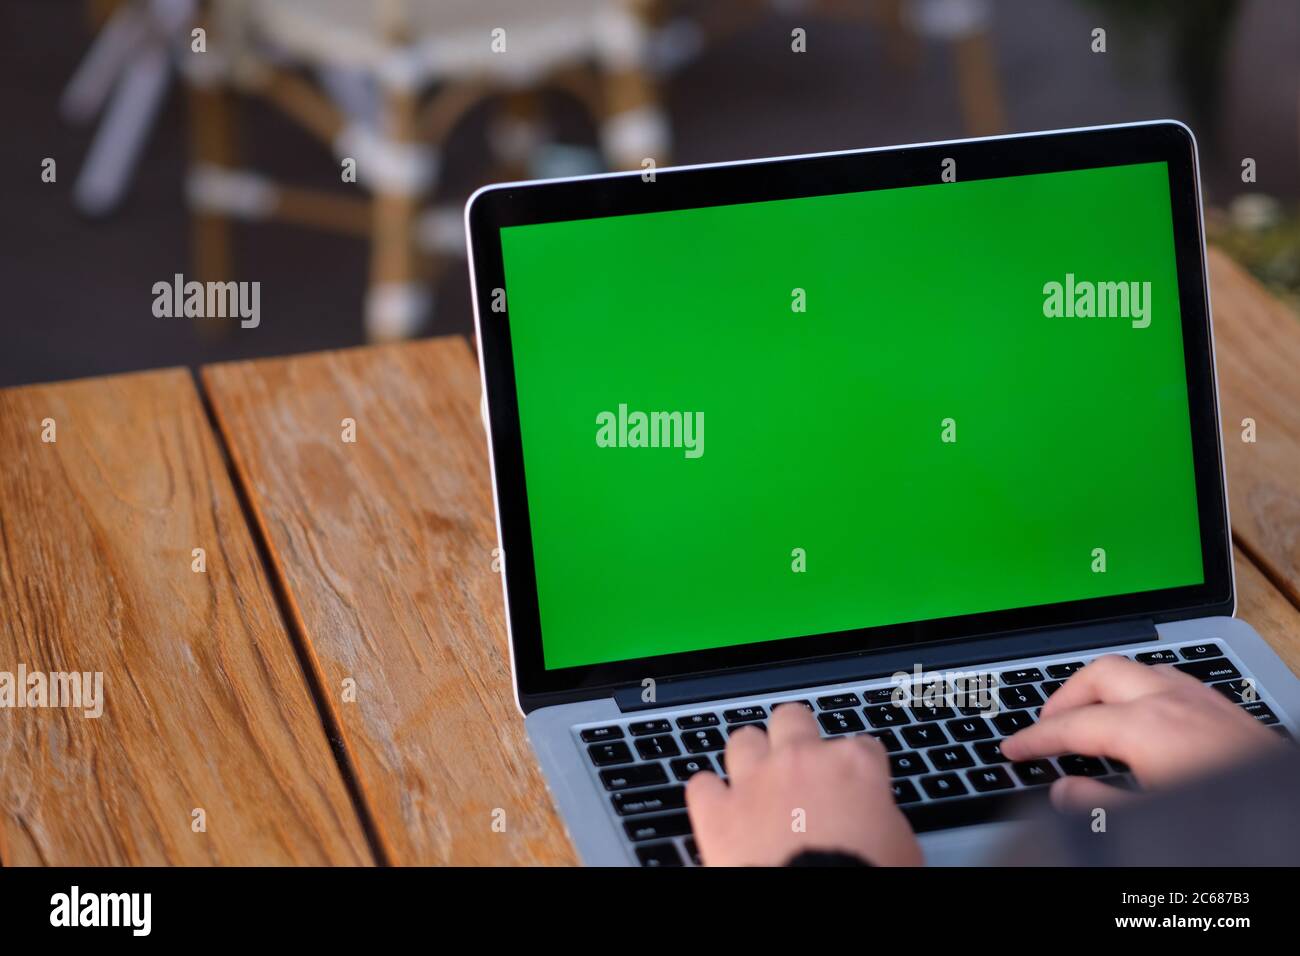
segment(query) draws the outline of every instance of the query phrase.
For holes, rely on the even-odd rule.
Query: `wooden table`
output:
[[[104,672],[106,705],[97,720],[63,709],[0,710],[0,864],[564,864],[576,860],[534,761],[512,698],[499,578],[491,568],[495,536],[475,362],[463,339],[442,340],[207,367],[196,380],[184,369],[0,390],[0,670]],[[1228,258],[1212,253],[1211,268],[1240,612],[1300,674],[1300,323]],[[1242,442],[1244,418],[1255,419],[1257,442]],[[347,419],[355,421],[355,442],[343,441]],[[55,442],[41,440],[53,418]]]

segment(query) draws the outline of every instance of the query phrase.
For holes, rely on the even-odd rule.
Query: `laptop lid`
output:
[[[465,209],[516,688],[523,710],[654,680],[996,634],[1125,619],[1166,620],[1232,612],[1233,593],[1194,137],[1184,125],[1169,121],[485,187]]]

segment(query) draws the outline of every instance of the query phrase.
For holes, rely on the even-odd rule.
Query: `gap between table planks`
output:
[[[12,709],[0,715],[0,862],[6,865],[231,864],[370,864],[374,861],[241,511],[222,456],[188,371],[167,370],[0,391],[0,613],[0,667],[104,672],[104,711],[97,719],[66,709]],[[192,548],[206,549],[206,573],[192,570]],[[55,419],[56,442],[42,442],[42,420]],[[206,812],[206,833],[192,831],[193,809]]]
[[[294,622],[310,647],[312,673],[339,726],[386,855],[399,864],[568,864],[576,860],[536,764],[513,699],[500,581],[492,566],[496,542],[477,368],[464,339],[451,339],[210,366],[202,371],[214,414],[292,606]],[[343,419],[356,421],[356,443],[343,442]],[[344,699],[346,680],[355,681],[355,700]]]

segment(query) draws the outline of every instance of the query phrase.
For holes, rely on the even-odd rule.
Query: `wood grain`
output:
[[[1237,594],[1238,598],[1237,616],[1249,623],[1271,646],[1296,675],[1300,677],[1300,611],[1268,580],[1254,563],[1238,548],[1235,553]]]
[[[2,709],[0,716],[0,861],[7,865],[372,863],[373,856],[332,752],[192,380],[183,369],[0,391],[0,671],[102,671],[105,706],[99,719],[68,709]],[[206,573],[192,571],[192,548],[206,550]],[[54,418],[57,441],[43,443],[41,422]],[[194,808],[206,813],[206,832],[192,831]]]
[[[1231,520],[1235,538],[1294,605],[1300,608],[1300,319],[1222,252],[1210,250],[1210,274]],[[1244,442],[1242,420],[1255,419],[1256,442]]]
[[[476,365],[464,341],[459,338],[208,367],[203,374],[213,408],[312,652],[312,668],[335,715],[385,853],[398,864],[570,864],[576,860],[532,755],[513,698],[499,575],[491,568],[496,541]],[[343,442],[342,420],[356,421],[356,443]],[[346,701],[344,681],[356,681],[355,701]]]

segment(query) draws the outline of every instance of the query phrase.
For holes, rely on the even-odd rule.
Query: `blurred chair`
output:
[[[548,85],[571,91],[594,114],[606,160],[617,168],[639,167],[646,156],[663,165],[670,137],[648,69],[651,10],[643,0],[553,0],[529,5],[510,0],[208,0],[209,54],[184,59],[192,109],[192,160],[187,189],[195,223],[196,263],[202,280],[231,279],[231,220],[273,218],[360,235],[371,242],[371,271],[364,325],[369,340],[405,338],[425,328],[432,306],[431,284],[438,261],[465,242],[458,209],[425,209],[439,181],[441,146],[467,110],[490,96],[504,103],[491,138],[505,175],[522,174],[538,140],[534,120],[535,92]],[[341,164],[352,159],[365,198],[283,185],[239,164],[232,93],[261,96],[323,141]]]
[[[995,135],[1006,131],[1006,111],[996,66],[989,25],[993,13],[989,0],[882,0],[879,4],[887,18],[903,23],[914,34],[948,43],[954,56],[960,102],[967,134],[973,136]]]
[[[974,137],[1006,132],[1006,111],[994,55],[990,25],[992,17],[991,0],[708,0],[690,13],[700,39],[693,41],[697,49],[716,43],[748,27],[774,12],[789,15],[804,14],[829,20],[868,21],[883,31],[889,64],[903,71],[915,69],[919,56],[918,40],[928,39],[946,43],[953,57],[965,133]]]
[[[104,113],[74,187],[73,202],[80,211],[93,217],[108,214],[118,207],[158,114],[171,81],[174,63],[189,43],[189,31],[196,12],[197,0],[96,0],[91,5],[91,18],[101,23],[101,29],[63,93],[59,107],[65,119],[81,125]]]

